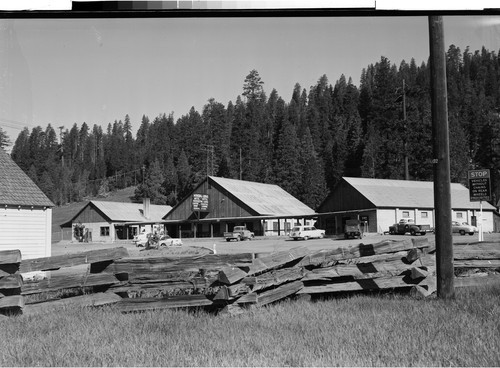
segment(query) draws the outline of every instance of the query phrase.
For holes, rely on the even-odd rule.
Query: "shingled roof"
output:
[[[433,182],[425,181],[414,181],[364,178],[343,177],[343,179],[353,187],[376,207],[434,208],[434,203]],[[453,209],[472,209],[479,210],[480,206],[480,202],[471,202],[469,196],[469,190],[461,184],[457,183],[450,183],[451,199],[451,205]],[[488,210],[496,209],[487,202],[483,201],[483,209]]]
[[[314,215],[315,211],[306,205],[277,185],[231,179],[211,176],[209,178],[240,200],[246,205],[260,215],[266,215],[273,216]]]
[[[0,205],[21,206],[54,207],[54,205],[49,199],[33,181],[24,172],[3,149],[0,149]]]

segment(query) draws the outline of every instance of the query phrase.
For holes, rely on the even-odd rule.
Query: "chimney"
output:
[[[144,199],[143,197],[143,215],[146,219],[150,219],[150,198],[145,197]]]

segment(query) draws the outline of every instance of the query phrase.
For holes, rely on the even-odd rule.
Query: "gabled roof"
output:
[[[377,207],[385,207],[434,208],[433,182],[380,179],[343,177],[343,179]],[[480,210],[480,202],[470,202],[469,191],[463,184],[455,183],[451,183],[450,187],[451,193],[451,207],[454,209],[471,209]],[[488,210],[494,210],[495,208],[487,202],[483,201],[483,209]]]
[[[90,201],[87,205],[80,210],[71,220],[75,219],[84,209],[90,205],[94,206],[106,216],[110,221],[119,222],[144,222],[148,221],[153,222],[160,222],[165,215],[173,208],[167,205],[149,205],[149,218],[145,218],[143,211],[144,207],[142,203],[127,203],[121,202],[99,201]]]
[[[209,176],[210,179],[253,210],[260,215],[268,215],[272,216],[277,215],[288,216],[299,215],[314,215],[315,211],[297,199],[277,185],[232,179]]]
[[[0,205],[28,206],[45,207],[54,207],[54,205],[42,191],[12,159],[3,149],[0,149]]]

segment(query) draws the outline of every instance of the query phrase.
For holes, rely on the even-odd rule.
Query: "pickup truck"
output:
[[[238,241],[243,240],[250,240],[254,238],[254,233],[248,230],[247,230],[246,226],[235,226],[232,232],[224,232],[224,238],[228,241],[234,240]]]
[[[409,232],[413,236],[418,235],[416,234],[424,235],[429,232],[433,232],[430,225],[416,225],[413,219],[401,219],[399,222],[389,227],[389,234],[394,235],[403,235]]]

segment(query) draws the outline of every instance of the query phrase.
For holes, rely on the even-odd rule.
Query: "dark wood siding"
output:
[[[194,193],[199,194],[208,194],[209,197],[208,212],[201,212],[200,217],[204,219],[234,217],[245,217],[259,215],[252,211],[243,203],[209,179],[205,179],[200,185],[165,217],[165,220],[178,220],[195,219],[197,215],[193,212],[192,205],[192,196]]]
[[[343,179],[335,188],[333,191],[321,205],[318,209],[318,213],[355,210],[360,209],[368,209],[376,207],[354,188]]]
[[[86,223],[110,222],[109,221],[111,220],[108,219],[99,211],[91,204],[88,204],[82,211],[78,216],[73,219],[73,223],[79,223],[77,222]]]

